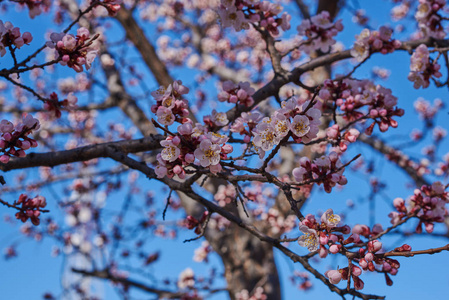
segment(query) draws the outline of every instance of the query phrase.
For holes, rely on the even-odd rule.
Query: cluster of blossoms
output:
[[[433,105],[423,98],[419,97],[414,103],[414,107],[420,118],[421,119],[426,121],[427,122],[432,122],[433,119],[439,110],[440,111],[444,106],[444,102],[440,99],[435,99]]]
[[[348,130],[347,130],[342,134],[340,130],[340,127],[337,123],[326,129],[326,134],[329,140],[339,147],[338,149],[342,152],[346,151],[349,144],[355,142],[360,134],[360,132],[356,129],[352,128]]]
[[[347,180],[343,173],[345,169],[342,164],[337,153],[331,152],[328,156],[324,155],[314,160],[313,163],[306,157],[302,157],[300,160],[300,167],[293,169],[292,173],[296,182],[301,183],[308,181],[315,181],[318,185],[323,184],[324,190],[329,194],[334,186],[335,187],[337,183],[340,185],[346,185]]]
[[[249,23],[255,23],[263,29],[266,29],[272,36],[279,36],[279,28],[286,32],[290,27],[291,16],[285,12],[279,18],[278,14],[282,12],[283,8],[279,4],[271,3],[267,1],[239,0],[221,0],[221,5],[218,9],[218,13],[223,27],[232,27],[237,31],[249,29]]]
[[[422,44],[417,47],[415,51],[411,57],[410,72],[407,78],[414,83],[414,88],[418,89],[422,86],[423,88],[427,88],[429,86],[431,77],[439,78],[443,75],[439,71],[441,66],[437,63],[432,60],[429,55],[429,51],[426,45]]]
[[[33,131],[41,128],[38,120],[34,118],[28,113],[25,117],[24,115],[22,122],[14,126],[10,121],[6,120],[0,120],[0,130],[1,134],[0,143],[0,151],[4,153],[4,154],[0,156],[0,162],[5,163],[9,162],[10,156],[24,157],[26,156],[25,151],[32,147],[37,147],[37,141],[27,136]]]
[[[195,284],[195,276],[193,270],[190,268],[188,268],[186,269],[180,273],[177,285],[181,289],[189,288],[193,288]]]
[[[29,218],[33,225],[39,225],[40,221],[39,217],[41,213],[41,209],[45,207],[47,203],[45,197],[41,196],[37,196],[33,198],[29,198],[26,194],[20,194],[18,201],[13,204],[18,207],[20,210],[21,211],[16,213],[16,219],[20,219],[24,224]],[[20,209],[18,205],[21,205]]]
[[[28,7],[29,11],[29,15],[32,20],[35,16],[39,16],[42,12],[46,12],[50,9],[52,2],[51,0],[17,0],[19,1],[14,1],[21,5],[25,5]]]
[[[20,28],[13,26],[11,22],[4,23],[0,19],[0,56],[3,57],[6,53],[6,48],[14,46],[17,48],[21,48],[24,44],[28,44],[33,40],[32,34],[28,32],[20,33]]]
[[[350,52],[352,56],[358,60],[358,61],[362,61],[368,57],[371,52],[379,52],[385,54],[393,52],[401,46],[401,42],[399,40],[391,39],[393,30],[385,26],[381,26],[379,31],[371,31],[368,29],[364,29],[360,34],[356,36],[356,41],[353,46]]]
[[[386,132],[390,126],[396,128],[398,123],[392,118],[395,116],[402,116],[405,110],[395,107],[397,103],[397,98],[393,96],[391,90],[375,84],[369,80],[360,80],[345,79],[342,81],[338,81],[326,80],[322,88],[319,93],[320,98],[325,101],[332,102],[330,108],[334,107],[334,100],[336,106],[344,113],[343,117],[346,121],[350,122],[365,118],[373,119],[374,121],[366,130],[366,134],[371,134],[374,128],[377,123],[381,132]]]
[[[53,92],[48,100],[45,101],[44,105],[44,109],[48,112],[55,118],[60,118],[61,116],[61,108],[72,109],[76,107],[77,102],[77,98],[72,92],[68,94],[67,98],[61,101],[59,101],[57,94]]]
[[[285,218],[278,210],[274,208],[270,208],[267,213],[262,213],[260,217],[265,223],[269,225],[270,230],[271,234],[276,235],[280,235],[286,233],[290,231],[295,227],[296,223],[296,218],[294,215],[290,215]]]
[[[446,153],[443,157],[442,161],[438,163],[438,167],[434,170],[435,175],[440,176],[446,176],[446,178],[449,174],[449,153]]]
[[[435,182],[430,186],[423,185],[420,189],[416,189],[413,195],[409,199],[409,205],[406,207],[404,199],[396,198],[393,202],[396,212],[391,212],[389,215],[392,224],[397,224],[404,218],[408,216],[416,216],[419,220],[416,230],[417,233],[421,233],[423,223],[425,228],[426,232],[431,233],[433,232],[434,224],[435,222],[439,223],[443,222],[448,213],[445,206],[449,201],[449,193],[445,191],[445,187],[439,182]]]
[[[226,102],[244,105],[244,106],[249,107],[253,105],[254,103],[252,96],[256,91],[252,88],[248,82],[241,82],[238,84],[236,84],[231,81],[225,81],[223,84],[223,91],[217,95],[220,102]]]
[[[444,26],[440,23],[445,19],[438,13],[443,10],[446,3],[446,0],[419,0],[419,5],[415,14],[416,19],[422,32],[426,35],[438,39],[443,39],[446,35],[444,28]]]
[[[164,148],[161,153],[157,155],[158,164],[155,171],[159,178],[166,176],[170,178],[176,174],[181,179],[185,178],[186,172],[185,167],[195,162],[196,158],[200,166],[209,168],[211,172],[216,173],[221,171],[222,167],[220,163],[220,159],[227,159],[227,155],[233,151],[233,147],[226,143],[229,138],[223,135],[211,132],[207,133],[199,133],[198,127],[205,127],[200,125],[192,129],[191,123],[185,123],[178,126],[178,135],[168,137],[160,143]]]
[[[254,291],[253,294],[251,294],[245,289],[237,293],[236,292],[235,299],[238,300],[267,300],[268,298],[264,291],[263,287],[258,286]]]
[[[404,18],[408,15],[410,8],[410,2],[402,2],[392,8],[390,13],[392,18],[394,21],[398,21]]]
[[[205,241],[203,241],[200,247],[196,249],[195,248],[193,260],[196,262],[208,262],[208,257],[209,253],[213,251],[212,247],[210,246],[209,242]]]
[[[310,252],[317,251],[321,258],[325,258],[329,253],[334,254],[342,252],[347,253],[352,260],[360,265],[358,266],[352,263],[347,267],[341,269],[328,271],[324,274],[332,284],[337,284],[342,280],[347,280],[351,277],[357,290],[363,289],[364,283],[359,277],[362,273],[362,269],[366,271],[377,272],[384,272],[388,286],[393,283],[387,274],[396,275],[400,266],[398,261],[387,257],[381,253],[382,247],[382,243],[374,238],[383,231],[381,224],[374,225],[372,229],[365,225],[355,225],[352,229],[346,225],[338,227],[341,220],[340,216],[333,213],[333,209],[328,209],[321,217],[321,223],[318,223],[313,215],[307,215],[304,220],[300,222],[299,229],[303,234],[298,240],[299,245],[303,247],[307,247]],[[393,251],[397,252],[411,251],[411,247],[405,244]],[[349,252],[349,248],[359,247],[358,251],[354,252]],[[369,240],[365,243],[360,238],[364,237]],[[343,236],[350,234],[347,238]]]
[[[223,170],[219,160],[227,159],[227,155],[233,151],[233,147],[227,143],[229,138],[223,135],[211,131],[227,124],[228,120],[225,113],[219,113],[214,110],[211,116],[204,116],[205,126],[198,123],[193,127],[192,122],[188,117],[187,100],[181,98],[183,94],[187,93],[188,89],[182,85],[180,81],[176,81],[166,89],[162,87],[157,91],[152,93],[157,101],[157,105],[152,105],[152,111],[157,113],[158,118],[158,122],[168,126],[172,124],[176,121],[182,123],[178,126],[176,134],[172,134],[160,143],[164,148],[161,153],[157,155],[158,164],[155,171],[159,178],[166,176],[170,178],[176,175],[180,178],[185,178],[186,174],[185,167],[191,165],[197,160],[197,165],[208,168],[211,172],[216,173]]]
[[[218,202],[219,206],[224,207],[228,204],[229,204],[235,201],[236,197],[236,191],[235,187],[231,184],[227,184],[229,185],[220,185],[215,195],[214,194],[214,199]]]
[[[262,120],[263,116],[262,114],[256,111],[252,111],[247,113],[243,112],[240,118],[239,116],[231,126],[231,132],[237,133],[244,136],[244,141],[245,143],[249,143],[253,134],[252,132],[260,121]]]
[[[290,134],[297,143],[302,142],[306,143],[317,137],[317,134],[319,130],[321,111],[313,106],[309,101],[305,102],[293,96],[292,98],[281,103],[282,107],[269,117],[261,118],[260,114],[255,112],[244,114],[236,120],[231,129],[231,131],[245,135],[245,141],[250,142],[250,134],[254,135],[253,143],[254,147],[260,158],[265,157],[265,152],[270,150],[275,146],[279,144],[281,140]],[[249,126],[248,131],[245,127],[245,123]]]
[[[317,50],[324,52],[328,52],[331,46],[337,42],[332,38],[343,30],[342,20],[339,20],[334,23],[331,22],[330,16],[327,11],[322,11],[321,13],[308,19],[303,20],[301,24],[297,28],[299,35],[307,37],[306,39],[301,45],[300,49],[308,53]]]
[[[219,128],[217,127],[222,127],[228,124],[229,122],[226,113],[222,113],[218,112],[214,109],[211,115],[207,115],[203,117],[203,121],[206,125],[205,129],[208,131],[214,131],[212,130]]]
[[[151,94],[157,102],[156,106],[152,104],[151,111],[157,115],[157,121],[164,125],[172,125],[176,121],[182,123],[186,120],[185,119],[189,114],[187,100],[183,99],[183,95],[188,93],[189,89],[182,85],[182,81],[178,80],[169,85],[167,88],[162,86],[156,91],[152,92]]]
[[[61,33],[52,33],[50,36],[51,41],[47,41],[47,46],[52,49],[55,49],[55,58],[58,59],[60,64],[64,66],[67,66],[73,69],[77,72],[83,72],[83,65],[87,70],[89,69],[98,52],[98,48],[94,45],[94,41],[100,36],[98,34],[92,37],[91,37],[88,29],[82,27],[77,30],[77,35],[75,36],[71,34]]]

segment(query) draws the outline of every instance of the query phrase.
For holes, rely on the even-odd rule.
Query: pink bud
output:
[[[229,98],[229,102],[232,103],[237,103],[238,101],[238,97],[235,95],[231,95]]]
[[[383,269],[384,271],[389,272],[391,269],[391,265],[386,262],[384,262],[383,265]]]
[[[374,109],[373,108],[370,112],[370,116],[374,118],[378,117],[378,111]]]
[[[10,158],[8,155],[1,155],[0,158],[0,162],[4,163],[5,164],[9,162]]]
[[[173,168],[173,172],[176,174],[180,174],[182,171],[182,167],[178,165],[177,165]]]
[[[328,236],[326,234],[322,233],[320,233],[320,238],[319,236],[320,244],[323,245],[327,245],[327,244],[329,240]]]
[[[360,290],[364,288],[364,282],[358,277],[353,277],[354,281],[354,286],[356,290]]]
[[[223,145],[221,149],[223,153],[228,154],[232,152],[233,150],[233,149],[232,145],[228,144],[224,144],[226,145]]]
[[[372,246],[373,252],[375,252],[379,251],[382,247],[382,243],[377,240],[373,240],[375,241],[372,241]]]
[[[334,284],[338,284],[341,280],[342,279],[342,275],[340,271],[338,270],[330,270],[326,272],[325,271],[325,275],[328,279],[329,278],[330,283]]]
[[[388,130],[389,126],[389,124],[387,122],[383,121],[381,121],[380,125],[379,123],[379,128],[381,132],[386,132]]]
[[[25,151],[24,151],[21,149],[17,151],[16,156],[21,157],[25,157],[26,155]]]
[[[187,154],[186,154],[184,158],[187,163],[193,163],[195,161],[195,157],[194,154],[189,153]]]
[[[399,211],[403,211],[405,201],[401,198],[395,198],[393,202],[394,207]]]
[[[369,262],[373,261],[374,257],[373,253],[370,252],[366,254],[365,257],[364,257],[367,262]]]
[[[392,119],[390,119],[389,122],[391,127],[396,128],[398,127],[398,125],[397,121],[396,121]]]
[[[334,243],[336,243],[338,241],[338,237],[336,235],[332,234],[329,236],[329,240]]]
[[[335,254],[339,252],[341,248],[341,245],[334,244],[329,247],[329,251],[333,254]]]
[[[31,143],[28,141],[26,140],[22,142],[21,148],[24,150],[26,150],[30,148],[31,147]]]
[[[10,141],[12,137],[12,135],[8,132],[6,133],[4,133],[3,138],[5,141]]]
[[[343,225],[345,226],[341,227],[342,233],[345,234],[349,234],[351,232],[351,228],[347,225]]]
[[[29,44],[33,39],[33,38],[30,32],[24,32],[22,36],[22,40],[23,39],[25,44]]]
[[[383,232],[383,229],[381,224],[375,224],[372,229],[372,233],[375,235],[379,234],[379,233]]]
[[[181,140],[179,137],[180,136],[175,136],[174,138],[173,136],[172,143],[176,146],[178,146],[180,144]]]
[[[320,247],[318,254],[319,254],[320,258],[324,258],[327,257],[328,253],[328,250],[324,247]]]
[[[358,267],[354,265],[352,265],[352,274],[355,276],[360,276],[362,272],[362,270]]]
[[[245,90],[241,89],[239,89],[239,91],[237,93],[238,98],[241,100],[243,100],[247,98],[247,92]]]
[[[391,271],[390,269],[389,273],[394,276],[395,275],[396,275],[398,271],[399,270],[395,268],[391,268]]]
[[[359,265],[365,270],[366,270],[368,266],[368,262],[364,259],[362,259],[359,261]]]

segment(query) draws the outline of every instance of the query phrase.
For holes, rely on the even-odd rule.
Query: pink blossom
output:
[[[304,233],[298,240],[298,244],[302,247],[307,247],[310,252],[316,251],[318,249],[319,243],[318,236],[316,230],[310,228],[304,225],[301,225],[299,229],[300,229],[300,231]]]
[[[329,228],[333,228],[337,226],[339,223],[341,219],[339,215],[334,214],[332,209],[328,209],[321,217],[321,221]]]
[[[302,137],[307,134],[310,130],[309,122],[309,118],[307,116],[301,115],[296,115],[293,119],[291,126],[291,129],[294,134],[299,137]]]
[[[161,157],[166,161],[172,162],[179,158],[178,157],[180,153],[180,149],[176,146],[174,145],[172,140],[163,140],[165,141],[161,141],[161,144],[164,148],[161,153]]]
[[[173,115],[172,110],[163,106],[160,106],[157,111],[157,121],[162,124],[165,125],[169,125],[173,124],[175,120],[175,116]]]
[[[195,158],[199,160],[202,167],[207,167],[211,165],[215,165],[219,164],[220,160],[220,154],[221,148],[220,146],[216,144],[212,144],[212,143],[209,139],[205,139],[201,141],[199,148],[197,148],[194,152]]]

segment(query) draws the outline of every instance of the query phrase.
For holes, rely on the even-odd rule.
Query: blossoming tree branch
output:
[[[385,25],[370,21],[373,16],[342,1],[313,1],[201,0],[181,1],[59,0],[21,0],[1,3],[4,12],[0,21],[2,114],[0,125],[0,162],[3,205],[7,223],[16,224],[24,236],[39,241],[44,238],[54,241],[53,255],[67,257],[63,294],[93,300],[96,296],[89,279],[103,279],[125,300],[138,291],[163,299],[206,299],[221,294],[233,300],[282,299],[281,276],[274,257],[277,252],[296,268],[289,276],[297,292],[324,288],[342,298],[384,299],[384,293],[365,283],[369,273],[382,278],[387,287],[401,274],[401,264],[413,264],[413,257],[449,251],[447,235],[449,193],[448,188],[449,153],[443,154],[446,132],[436,117],[448,103],[438,99],[433,104],[420,97],[414,104],[415,112],[405,109],[410,101],[390,87],[390,70],[375,66],[370,77],[359,71],[380,57],[406,57],[407,64],[396,67],[410,70],[404,78],[419,96],[424,89],[439,89],[447,94],[449,83],[449,41],[447,37],[448,8],[445,0],[391,1],[391,15]],[[213,254],[218,257],[223,269],[201,278],[191,266],[166,278],[158,278],[157,262],[164,259],[164,249],[155,248],[155,238],[173,239],[179,252],[186,243],[199,243],[192,259],[207,264]],[[378,177],[382,170],[370,159],[374,154],[389,162],[391,171],[407,175],[408,187],[387,192],[389,209],[382,211],[381,222],[374,222],[376,195],[385,194],[387,184]],[[320,201],[323,194],[339,195],[340,189],[355,196],[359,191],[350,182],[368,178],[369,213],[349,202],[347,206]],[[439,247],[415,247],[406,237],[415,236],[442,237]],[[29,23],[44,17],[54,26],[38,38]],[[401,124],[416,127],[401,145],[394,137]],[[20,243],[14,241],[6,248],[5,258],[20,257]],[[358,31],[352,40],[340,38],[350,25]],[[409,155],[407,150],[419,144],[423,145],[421,156]],[[57,299],[58,291],[46,291],[43,299]],[[28,21],[17,27],[15,15],[27,16]],[[363,221],[352,222],[351,215],[364,215]],[[349,14],[353,20],[339,18]]]

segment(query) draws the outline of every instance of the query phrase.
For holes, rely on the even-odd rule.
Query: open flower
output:
[[[279,144],[281,137],[277,136],[275,128],[273,127],[271,123],[265,123],[263,122],[258,125],[255,131],[254,130],[255,136],[253,142],[255,146],[259,147],[264,151],[268,151],[272,149],[275,145]]]
[[[319,245],[319,241],[318,236],[316,230],[310,228],[304,225],[303,225],[299,227],[300,231],[304,233],[298,240],[298,244],[303,247],[307,247],[310,252],[316,251],[317,250]]]
[[[328,228],[332,228],[337,226],[341,219],[340,215],[334,214],[332,209],[328,209],[321,217],[321,221],[326,224],[326,225]]]
[[[220,161],[220,156],[221,148],[218,144],[214,144],[208,139],[204,139],[200,144],[199,148],[197,148],[194,152],[195,157],[199,160],[202,167],[206,167],[212,165],[217,165]]]
[[[310,130],[309,122],[309,118],[307,116],[303,115],[296,115],[293,120],[291,125],[291,129],[294,134],[299,137],[301,137],[307,134]]]
[[[178,157],[180,153],[180,149],[176,146],[174,145],[172,140],[163,140],[165,141],[161,141],[161,144],[164,148],[161,153],[161,157],[165,160],[171,162],[175,161]]]

